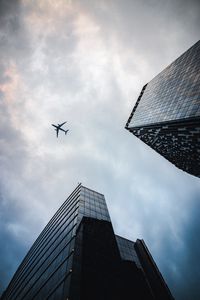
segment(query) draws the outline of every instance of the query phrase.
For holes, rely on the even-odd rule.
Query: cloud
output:
[[[189,297],[192,299],[198,299],[200,292],[199,287],[197,283],[199,279],[200,274],[199,269],[196,263],[197,257],[200,250],[200,246],[198,240],[197,242],[197,237],[199,233],[199,216],[198,212],[199,206],[199,189],[195,190],[188,195],[188,199],[192,201],[192,203],[185,205],[179,206],[179,210],[182,210],[180,218],[178,224],[173,220],[174,231],[176,234],[175,238],[171,234],[171,244],[167,243],[166,239],[164,235],[161,241],[160,253],[165,252],[165,259],[159,258],[158,259],[161,266],[165,271],[165,275],[168,279],[169,285],[174,289],[174,295],[181,299],[186,299]],[[185,285],[183,281],[183,275],[184,279],[188,284]]]
[[[199,291],[195,284],[200,275],[196,267],[192,276],[193,253],[199,253],[199,244],[196,238],[198,231],[198,206],[199,180],[179,170],[124,129],[126,121],[143,85],[195,42],[198,37],[199,4],[194,1],[162,1],[105,1],[98,2],[84,1],[27,1],[1,1],[1,36],[4,42],[0,49],[1,58],[0,97],[0,125],[1,209],[0,233],[4,242],[0,249],[3,262],[1,266],[1,289],[5,288],[17,266],[41,230],[78,182],[105,194],[111,216],[116,232],[131,239],[144,238],[169,285],[177,299],[187,299],[191,294],[191,286],[194,300]],[[51,127],[51,123],[67,120],[66,128],[70,129],[68,136],[61,136],[57,139]],[[191,281],[185,281],[185,273],[191,274]]]

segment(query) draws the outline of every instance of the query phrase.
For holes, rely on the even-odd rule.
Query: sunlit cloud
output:
[[[44,0],[40,1],[22,0],[18,4],[14,2],[2,8],[3,16],[1,30],[4,41],[0,49],[2,74],[0,81],[1,100],[0,127],[1,208],[1,233],[5,246],[1,247],[1,256],[4,261],[0,270],[4,288],[18,264],[45,224],[78,182],[105,194],[111,216],[116,232],[131,239],[144,238],[173,293],[180,299],[189,292],[189,285],[184,289],[185,279],[183,275],[187,270],[189,275],[193,250],[197,252],[200,245],[195,243],[195,249],[191,249],[190,244],[195,241],[193,236],[198,225],[194,210],[198,208],[197,197],[200,191],[199,180],[180,171],[125,130],[124,126],[142,87],[169,63],[194,43],[198,37],[196,12],[198,5],[194,2],[187,25],[184,20],[187,16],[188,3],[184,2],[180,15],[180,1],[158,2],[128,1],[90,1]],[[68,135],[57,138],[51,124],[67,121]],[[195,271],[196,277],[200,278],[199,271]],[[189,235],[192,239],[189,245]]]

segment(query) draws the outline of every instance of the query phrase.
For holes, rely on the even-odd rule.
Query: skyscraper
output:
[[[200,177],[200,41],[195,44],[148,83],[143,88],[127,122],[125,128],[179,168],[193,175]]]
[[[68,299],[72,300],[133,299],[156,299],[173,299],[169,290],[155,264],[143,240],[138,240],[134,243],[123,238],[115,235],[113,229],[104,196],[79,184],[55,214],[46,226],[33,245],[19,267],[3,295],[2,299],[23,300],[37,299],[64,300]]]

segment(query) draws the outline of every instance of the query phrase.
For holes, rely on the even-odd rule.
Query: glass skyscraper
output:
[[[200,177],[200,40],[189,49],[154,78],[147,84],[143,88],[128,120],[125,128],[127,129],[179,168],[193,175]]]
[[[12,279],[1,299],[20,300],[43,300],[47,299],[52,300],[84,300],[90,300],[134,299],[145,299],[152,300],[159,299],[165,300],[173,298],[165,282],[147,248],[143,240],[138,240],[134,242],[128,240],[114,234],[112,225],[106,203],[103,195],[79,184],[77,187],[58,210],[41,233],[25,257]]]

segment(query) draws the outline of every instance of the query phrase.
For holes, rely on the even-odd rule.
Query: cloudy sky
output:
[[[106,199],[116,233],[132,240],[139,238],[144,239],[176,299],[191,300],[199,299],[200,291],[200,271],[198,262],[200,251],[200,180],[176,168],[124,129],[125,124],[142,87],[170,63],[191,46],[199,39],[200,17],[200,3],[192,0],[75,0],[0,0],[0,189],[0,287],[1,291],[5,288],[22,259],[46,223],[79,182],[104,194]],[[57,140],[51,124],[67,121],[66,128],[70,129],[68,136],[61,135]]]

